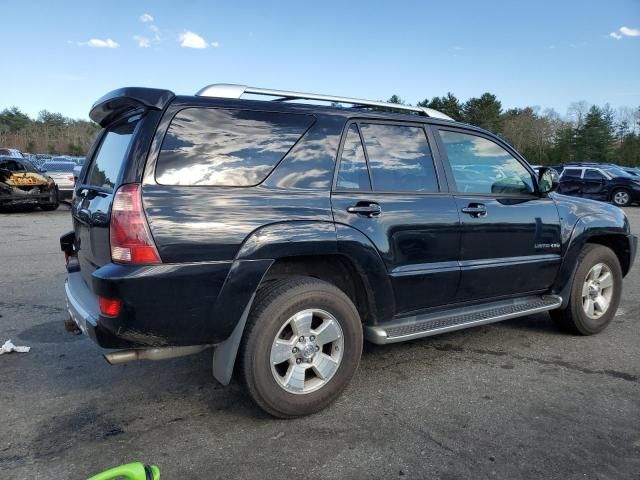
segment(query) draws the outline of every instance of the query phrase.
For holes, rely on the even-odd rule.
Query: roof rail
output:
[[[203,88],[196,93],[197,96],[224,98],[233,98],[238,99],[244,94],[251,94],[275,97],[279,101],[300,99],[344,103],[359,106],[376,107],[413,112],[435,118],[450,120],[454,120],[445,114],[436,110],[424,107],[406,105],[337,96],[309,93],[296,92],[272,89],[259,88],[233,84],[212,84]]]

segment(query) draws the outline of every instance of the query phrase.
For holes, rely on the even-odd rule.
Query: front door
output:
[[[606,186],[606,177],[598,169],[587,168],[584,172],[582,186],[582,197],[598,200],[605,201],[608,199],[608,194]]]
[[[558,211],[552,199],[538,194],[532,170],[502,143],[480,133],[459,129],[439,128],[440,145],[448,160],[447,167],[452,180],[456,206],[461,216],[461,278],[456,300],[462,302],[516,295],[545,290],[553,283],[560,264],[560,227]]]
[[[426,132],[422,124],[363,121],[350,123],[344,137],[332,195],[332,205],[335,221],[353,228],[364,234],[377,249],[385,265],[394,290],[397,315],[447,303],[454,300],[459,280],[458,256],[460,247],[459,216],[455,201],[445,188],[444,173],[434,160]]]

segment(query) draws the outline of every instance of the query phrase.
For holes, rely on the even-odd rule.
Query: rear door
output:
[[[548,289],[554,280],[560,264],[560,224],[558,211],[552,199],[538,194],[532,170],[512,152],[489,136],[478,132],[455,128],[438,128],[441,150],[446,153],[457,208],[460,213],[461,229],[461,278],[456,300],[462,302],[522,294]]]
[[[396,313],[400,314],[448,303],[455,298],[459,277],[458,257],[460,244],[459,217],[454,200],[448,192],[442,169],[434,159],[432,142],[422,124],[363,121],[349,123],[343,137],[332,196],[332,205],[335,221],[357,229],[365,235],[377,249],[387,269],[395,293]]]
[[[91,272],[111,261],[109,234],[110,209],[115,190],[120,183],[121,173],[140,120],[139,115],[124,120],[105,130],[101,134],[87,170],[76,188],[76,194],[72,202],[72,212],[78,257],[83,278],[91,286]]]

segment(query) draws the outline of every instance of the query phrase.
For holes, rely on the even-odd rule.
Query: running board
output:
[[[496,322],[546,311],[560,307],[562,303],[562,297],[554,295],[544,295],[497,301],[480,305],[460,307],[449,310],[401,318],[380,325],[364,327],[367,340],[377,344],[383,344],[399,342],[408,340]]]

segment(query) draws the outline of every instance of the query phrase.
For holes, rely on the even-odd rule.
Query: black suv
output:
[[[566,329],[585,335],[598,333],[612,320],[620,300],[623,279],[633,263],[637,242],[622,210],[606,204],[550,193],[557,184],[551,170],[542,168],[538,178],[517,151],[487,131],[453,121],[430,109],[345,98],[227,85],[211,85],[194,96],[177,96],[166,90],[126,88],[111,92],[94,104],[89,116],[103,127],[75,187],[72,211],[74,230],[60,238],[69,274],[65,285],[71,321],[67,326],[81,329],[102,347],[124,349],[104,355],[112,365],[138,359],[155,360],[192,354],[213,346],[213,376],[227,385],[235,368],[254,400],[269,413],[282,417],[305,415],[326,407],[347,386],[359,363],[364,339],[380,344],[398,342],[545,311]],[[332,102],[328,107],[302,101]]]
[[[597,163],[573,163],[564,165],[560,177],[558,191],[560,193],[603,201],[610,201],[621,208],[640,201],[640,178],[629,173],[617,165]]]

